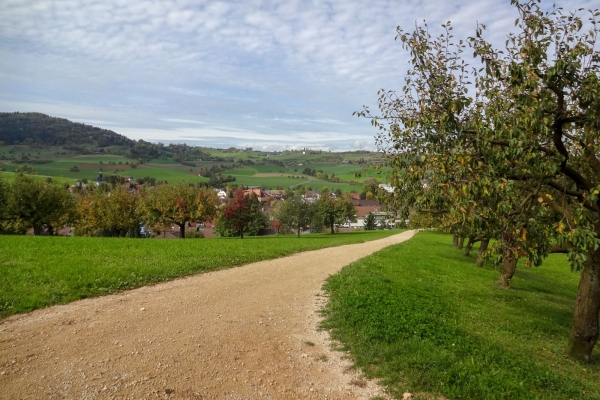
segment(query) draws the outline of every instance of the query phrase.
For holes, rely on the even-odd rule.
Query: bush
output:
[[[191,230],[186,230],[185,234],[185,238],[188,239],[194,239],[201,238],[205,238],[203,231],[197,230],[199,231]]]

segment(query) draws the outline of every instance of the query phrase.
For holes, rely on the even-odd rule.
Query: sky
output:
[[[457,39],[473,35],[478,21],[488,26],[484,36],[494,44],[502,44],[519,16],[509,0],[322,0],[256,0],[234,1],[174,0],[0,0],[0,112],[38,112],[112,130],[133,139],[214,147],[250,147],[267,151],[307,148],[329,151],[376,150],[374,137],[377,133],[368,120],[351,115],[366,105],[376,111],[378,89],[401,90],[410,57],[395,40],[397,25],[410,32],[425,19],[433,35],[440,33],[442,23],[451,20]],[[600,0],[556,0],[566,10],[600,8]],[[544,7],[551,7],[551,2],[544,0]]]

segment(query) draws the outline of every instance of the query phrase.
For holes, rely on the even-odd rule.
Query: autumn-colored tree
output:
[[[49,234],[53,234],[55,229],[60,227],[73,220],[75,213],[75,201],[70,192],[62,185],[47,182],[25,174],[18,174],[12,185],[5,184],[5,189],[9,189],[3,195],[5,203],[5,220],[17,232],[33,228],[34,235],[42,234],[45,229]]]
[[[210,221],[216,215],[218,202],[218,197],[215,191],[209,188],[200,188],[194,185],[187,183],[182,182],[174,184],[163,184],[149,188],[146,192],[146,197],[144,204],[145,215],[148,223],[152,224],[157,223],[162,225],[173,224],[178,225],[181,239],[185,239],[185,233],[186,223],[193,221],[197,221],[201,222]]]
[[[277,235],[279,235],[284,226],[282,222],[276,219],[272,221],[272,226],[274,230],[275,230]]]
[[[141,208],[142,202],[140,193],[129,191],[126,187],[118,186],[113,188],[105,184],[93,189],[88,189],[78,196],[78,216],[75,226],[77,234],[95,236],[128,237],[139,237],[139,232],[143,216]]]
[[[260,203],[257,196],[253,193],[246,195],[241,187],[235,190],[233,199],[222,211],[217,225],[217,230],[224,236],[238,235],[242,240],[245,234],[257,236],[259,229],[266,227],[266,217],[262,211]]]

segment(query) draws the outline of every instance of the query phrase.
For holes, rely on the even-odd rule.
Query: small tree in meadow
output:
[[[365,216],[364,225],[364,229],[367,230],[375,230],[376,228],[376,222],[375,215],[371,212],[370,212]]]

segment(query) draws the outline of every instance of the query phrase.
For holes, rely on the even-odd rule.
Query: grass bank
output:
[[[579,274],[571,273],[565,255],[553,255],[539,268],[530,268],[520,265],[512,282],[513,290],[508,291],[495,288],[498,272],[491,266],[481,269],[475,267],[474,260],[451,246],[451,236],[430,232],[422,232],[409,241],[383,250],[344,268],[339,274],[330,277],[325,287],[330,296],[323,324],[351,355],[356,365],[370,377],[380,377],[393,396],[401,399],[404,392],[416,393],[418,399],[437,399],[440,394],[450,399],[600,399],[600,363],[597,349],[595,361],[588,364],[579,363],[565,356],[564,351],[570,330]]]
[[[258,261],[277,258],[299,252],[378,239],[401,232],[393,229],[392,231],[362,231],[349,233],[304,235],[299,239],[293,235],[222,239],[156,240],[148,239],[63,237],[0,236],[0,318],[44,307],[142,286],[200,272],[215,270]]]

